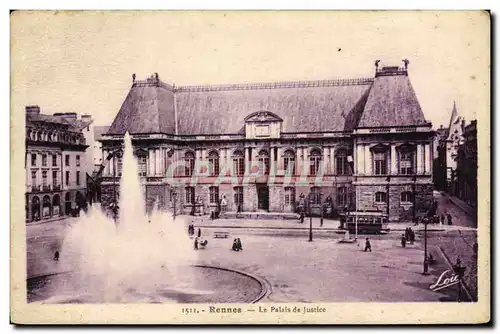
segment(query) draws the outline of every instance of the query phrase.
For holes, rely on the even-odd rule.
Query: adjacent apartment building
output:
[[[26,179],[26,221],[31,222],[71,214],[76,207],[85,205],[86,199],[86,180],[87,160],[85,153],[87,146],[84,132],[88,129],[92,121],[91,117],[84,115],[78,120],[76,113],[57,113],[52,115],[42,114],[38,106],[26,106],[26,157],[25,161]]]

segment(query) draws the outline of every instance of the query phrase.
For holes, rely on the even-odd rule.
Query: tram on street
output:
[[[356,233],[356,224],[357,226],[357,234],[379,234],[388,229],[388,215],[380,211],[352,211],[350,212],[345,212],[341,217],[341,229],[348,230],[350,234]]]

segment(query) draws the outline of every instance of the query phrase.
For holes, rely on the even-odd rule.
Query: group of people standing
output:
[[[232,249],[234,251],[240,251],[244,250],[242,248],[242,244],[240,238],[236,238],[236,240],[235,238],[233,242]]]
[[[401,244],[404,249],[406,247],[406,243],[409,242],[412,244],[414,243],[415,239],[415,232],[410,228],[412,227],[409,227],[405,229],[405,233],[403,234],[402,235],[401,240]]]
[[[195,228],[193,223],[190,223],[188,226],[188,234],[189,236],[193,236],[195,233]],[[197,235],[199,239],[200,236],[201,238],[201,228],[200,229],[199,227]]]

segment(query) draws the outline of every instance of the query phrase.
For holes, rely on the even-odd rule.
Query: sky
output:
[[[336,12],[330,11],[284,12],[15,12],[11,16],[11,115],[24,115],[25,105],[39,105],[42,113],[69,112],[92,115],[95,125],[111,125],[131,86],[133,72],[140,81],[157,71],[162,81],[175,85],[241,83],[374,77],[374,60],[381,60],[382,65],[400,65],[403,58],[409,59],[409,76],[425,116],[435,126],[448,125],[454,100],[457,104],[458,114],[468,121],[489,113],[490,85],[489,17],[483,12]]]

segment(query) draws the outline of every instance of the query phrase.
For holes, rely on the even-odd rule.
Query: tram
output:
[[[388,215],[380,211],[352,211],[350,212],[345,212],[341,217],[341,224],[340,228],[349,231],[349,233],[356,233],[356,219],[357,221],[357,234],[379,234],[384,231],[388,230]]]

